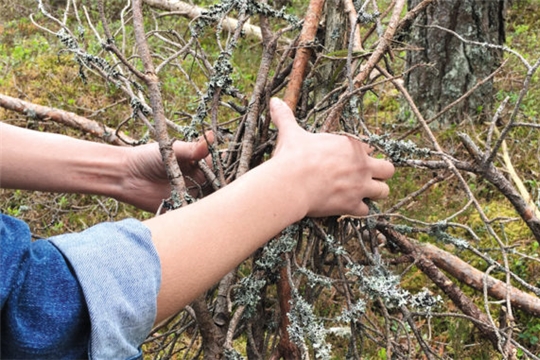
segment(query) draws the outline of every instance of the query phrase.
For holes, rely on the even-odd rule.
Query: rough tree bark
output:
[[[505,39],[504,22],[506,0],[485,1],[473,0],[458,0],[456,1],[438,1],[430,5],[418,16],[409,29],[406,41],[411,48],[407,54],[406,67],[410,69],[419,64],[428,65],[414,69],[405,76],[405,84],[427,120],[436,114],[445,106],[458,98],[482,79],[486,77],[500,65],[503,53],[499,50],[466,45],[444,30],[429,27],[435,25],[451,30],[471,40],[502,45]],[[468,117],[483,119],[489,116],[492,109],[494,90],[492,80],[480,87],[465,100],[448,112],[438,120],[439,124],[456,123]],[[409,10],[418,4],[421,0],[408,0]]]

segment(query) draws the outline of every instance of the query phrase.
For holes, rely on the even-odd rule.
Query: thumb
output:
[[[174,142],[173,146],[176,156],[178,160],[191,161],[197,161],[203,159],[209,155],[208,144],[212,144],[214,140],[214,136],[213,132],[209,131],[204,135],[200,137],[196,142],[188,142],[178,141]]]
[[[203,159],[209,155],[209,151],[208,146],[214,143],[214,133],[211,131],[207,131],[204,136],[201,136],[196,143],[193,144],[192,160],[197,161]]]
[[[281,134],[288,133],[294,129],[300,127],[297,123],[294,115],[292,111],[286,103],[280,99],[275,97],[270,100],[269,108],[270,110],[270,115],[273,122]]]

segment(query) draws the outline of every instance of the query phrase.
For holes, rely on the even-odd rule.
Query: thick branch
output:
[[[314,40],[322,12],[324,0],[311,0],[309,4],[301,33],[299,38],[298,47],[294,60],[289,82],[285,93],[283,99],[294,113],[299,99],[308,63],[312,53],[312,51],[309,45]]]
[[[51,120],[58,123],[66,125],[73,128],[81,130],[103,140],[108,143],[116,145],[126,145],[126,143],[134,143],[137,141],[125,135],[123,136],[124,142],[115,134],[115,130],[106,126],[71,112],[35,104],[5,95],[0,94],[0,107],[20,113],[32,118],[43,120]]]
[[[427,244],[416,244],[418,252],[430,259],[437,267],[447,272],[462,282],[479,291],[483,291],[485,280],[487,283],[487,290],[489,295],[499,300],[505,300],[508,292],[511,304],[516,307],[535,316],[540,316],[540,299],[537,297],[524,292],[514,287],[507,287],[505,283],[490,276],[486,276],[486,274],[470,265],[459,258],[433,245]]]
[[[197,323],[200,329],[200,333],[203,340],[202,344],[204,352],[204,359],[220,359],[223,350],[222,345],[225,339],[214,322],[211,314],[206,303],[204,295],[202,295],[194,301],[191,305],[196,314]]]
[[[272,360],[281,358],[293,360],[301,359],[301,352],[298,346],[291,341],[289,336],[288,327],[290,326],[290,322],[288,314],[291,310],[292,290],[288,274],[289,270],[286,263],[280,269],[280,276],[277,284],[277,288],[280,311],[280,323],[279,327],[280,339],[277,349],[277,353],[274,353],[271,358]]]
[[[475,165],[476,173],[483,175],[485,179],[494,185],[510,202],[521,217],[525,222],[533,234],[536,240],[540,243],[540,220],[536,215],[535,208],[531,207],[528,203],[505,176],[488,159],[486,160],[484,155],[473,142],[467,134],[459,134],[460,139],[469,153],[476,163]]]
[[[499,348],[499,334],[490,326],[490,322],[486,314],[481,311],[468,296],[463,293],[461,289],[457,286],[435,265],[433,261],[426,256],[412,243],[403,235],[385,225],[384,223],[378,223],[376,228],[388,238],[393,243],[398,246],[403,253],[414,256],[416,266],[434,282],[453,302],[463,313],[477,320],[474,324],[477,328],[486,338],[490,340],[496,349]]]

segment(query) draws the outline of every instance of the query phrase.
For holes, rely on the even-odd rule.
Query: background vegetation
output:
[[[357,94],[345,108],[339,130],[356,135],[360,133],[386,136],[378,144],[380,156],[391,157],[399,168],[390,184],[393,193],[387,201],[378,203],[371,216],[364,219],[343,218],[308,221],[290,229],[240,267],[227,288],[228,310],[222,311],[216,295],[223,287],[212,289],[203,300],[223,338],[217,342],[227,358],[268,358],[277,354],[283,342],[279,301],[284,297],[278,278],[283,268],[290,270],[292,290],[291,344],[300,349],[301,357],[334,358],[443,358],[462,359],[535,358],[540,352],[540,315],[473,288],[457,274],[437,263],[460,293],[478,307],[493,328],[482,329],[479,318],[464,314],[460,305],[425,272],[419,251],[430,252],[429,243],[471,266],[538,299],[540,284],[539,241],[504,194],[482,174],[460,168],[467,190],[447,167],[426,167],[426,161],[442,161],[436,153],[426,159],[400,142],[393,147],[389,140],[408,139],[418,147],[434,150],[433,143],[397,85],[380,77],[365,81],[371,88]],[[34,1],[0,2],[0,94],[53,108],[69,111],[114,129],[120,127],[120,134],[144,141],[151,136],[151,126],[135,116],[132,98],[110,78],[105,80],[95,68],[80,68],[65,42],[31,22],[30,13],[38,24],[56,33],[60,27],[41,13]],[[222,138],[216,151],[230,161],[224,165],[225,184],[239,174],[237,147],[244,135],[247,110],[256,87],[263,50],[260,39],[246,35],[238,37],[225,31],[216,37],[215,23],[203,24],[194,46],[164,67],[159,77],[166,118],[177,126],[169,128],[169,135],[184,138],[190,125],[201,113],[202,100],[213,86],[223,92],[217,102],[207,101],[209,115],[196,125],[201,128],[213,128]],[[431,131],[446,156],[474,165],[460,134],[465,134],[482,149],[492,135],[494,143],[516,109],[515,122],[537,125],[512,127],[505,136],[506,154],[536,207],[540,206],[540,131],[538,125],[540,89],[537,72],[531,72],[518,57],[506,51],[507,63],[495,78],[496,108],[507,100],[494,124],[479,123],[473,117]],[[131,217],[144,218],[153,216],[107,198],[66,194],[53,194],[1,189],[0,211],[27,220],[36,238],[82,230],[97,223]],[[347,74],[347,46],[332,52],[316,46],[297,112],[298,118],[307,128],[318,128],[337,101],[337,97],[323,98],[328,92],[347,82],[347,76],[361,68],[380,41],[380,34],[390,22],[389,1],[377,1],[381,21],[361,24],[365,53],[356,55],[360,66]],[[193,358],[211,353],[199,322],[195,320],[196,305],[151,334],[144,348],[147,358]],[[533,64],[540,58],[538,47],[540,4],[535,0],[511,2],[506,21],[507,45]],[[146,30],[157,29],[148,39],[157,64],[190,40],[192,20],[167,11],[144,6]],[[265,99],[271,94],[282,96],[287,85],[285,69],[292,63],[286,40],[279,41],[267,78],[276,81],[259,99],[262,107],[257,115],[257,141],[250,167],[263,160],[272,150],[273,129],[265,127]],[[71,14],[65,26],[78,35],[80,48],[115,65],[120,62],[96,39],[95,32],[105,38],[97,1],[78,4],[81,24]],[[137,68],[142,68],[135,43],[129,10],[123,0],[106,1],[106,15],[119,49]],[[0,108],[0,120],[20,126],[100,141],[88,133],[30,113],[22,114]],[[406,44],[394,43],[393,52],[378,63],[398,78],[404,67]],[[231,81],[231,87],[213,84],[220,72],[216,66],[229,45],[231,72],[221,77]],[[306,12],[308,1],[269,2],[277,7],[286,6],[286,13],[302,18]],[[492,163],[513,184],[502,147]],[[44,8],[61,20],[65,1],[51,1]],[[270,28],[275,32],[291,24],[290,19],[271,19]],[[520,98],[528,70],[532,74],[528,92]],[[294,41],[300,30],[296,26],[282,36]],[[84,4],[95,31],[84,21]],[[498,346],[488,338],[490,333],[499,335]],[[409,254],[404,247],[407,241],[415,246]],[[251,23],[259,25],[258,16],[251,17]],[[479,207],[471,206],[470,193]],[[367,13],[376,13],[371,4]],[[236,9],[228,15],[238,17]],[[232,329],[231,339],[224,336]],[[199,6],[211,6],[209,0]],[[374,28],[375,36],[366,36]]]

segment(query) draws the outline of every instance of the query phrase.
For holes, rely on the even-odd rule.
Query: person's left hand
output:
[[[169,199],[171,192],[171,188],[157,143],[153,143],[126,149],[125,166],[126,174],[122,186],[123,190],[118,199],[147,211],[156,212],[164,199]],[[200,197],[212,191],[205,186],[207,182],[205,175],[198,166],[198,161],[209,157],[208,142],[212,143],[214,138],[213,133],[207,132],[206,137],[202,137],[196,142],[190,142],[174,141],[173,148],[190,194],[194,197]]]

